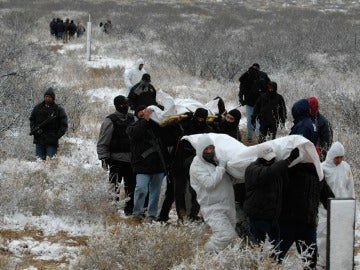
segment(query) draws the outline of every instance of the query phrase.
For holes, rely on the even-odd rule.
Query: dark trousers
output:
[[[280,223],[280,250],[281,252],[279,256],[280,263],[292,245],[295,241],[298,253],[301,254],[307,249],[311,254],[311,259],[307,259],[311,261],[310,269],[316,269],[317,259],[317,243],[316,226],[302,223]]]
[[[250,231],[252,236],[257,243],[264,242],[266,238],[266,235],[268,235],[270,241],[276,248],[278,244],[280,236],[280,231],[279,224],[277,220],[266,220],[256,219],[250,218]]]
[[[259,132],[260,130],[259,139],[259,143],[265,142],[266,140],[266,136],[269,135],[270,135],[272,140],[276,138],[277,128],[277,127],[276,123],[272,123],[268,124],[269,123],[264,123],[260,122],[260,127]]]
[[[126,202],[126,205],[124,211],[126,215],[131,215],[134,205],[134,192],[136,184],[136,177],[132,170],[130,162],[127,162],[112,160],[111,159],[109,163],[110,167],[109,181],[113,184],[115,193],[119,193],[120,184],[123,178],[124,184],[124,188],[126,196],[130,198],[130,200]]]
[[[173,179],[171,175],[167,175],[166,180],[167,178],[167,185],[166,189],[165,196],[160,213],[158,217],[158,220],[161,221],[167,221],[169,218],[169,213],[171,209],[172,205],[174,201],[174,183]]]

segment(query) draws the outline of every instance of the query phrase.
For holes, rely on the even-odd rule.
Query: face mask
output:
[[[121,113],[124,114],[128,113],[129,106],[127,105],[121,105],[123,106],[119,106],[119,108],[116,109]]]
[[[203,155],[203,157],[206,161],[211,162],[213,161],[215,156],[215,152],[207,153],[204,152]]]

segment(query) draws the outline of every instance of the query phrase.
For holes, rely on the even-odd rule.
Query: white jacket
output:
[[[340,142],[335,142],[330,148],[327,154],[326,159],[321,165],[324,172],[325,180],[333,192],[336,198],[355,198],[354,185],[353,176],[349,164],[343,160],[337,167],[333,162],[334,158],[338,156],[345,156],[345,150],[343,146]],[[325,265],[326,257],[326,239],[327,213],[321,204],[319,208],[319,221],[317,229],[317,242],[319,255],[318,262],[319,265]]]
[[[343,161],[337,166],[334,164],[333,159],[338,156],[345,156],[345,151],[343,145],[339,142],[335,142],[331,147],[328,152],[325,161],[321,164],[324,172],[325,179],[329,186],[333,192],[336,198],[355,198],[354,185],[353,175],[350,167],[347,162]]]
[[[197,200],[200,206],[200,210],[206,223],[211,227],[213,234],[205,246],[205,251],[216,251],[225,248],[236,236],[235,228],[236,220],[235,204],[233,184],[229,175],[227,174],[223,165],[216,166],[204,160],[202,154],[205,147],[209,145],[214,145],[214,143],[207,134],[203,134],[199,139],[196,148],[196,155],[190,167],[190,183],[192,187],[196,192],[197,196]]]
[[[141,58],[139,58],[131,69],[125,71],[124,76],[125,84],[128,90],[128,91],[136,84],[141,81],[143,74],[147,73],[144,67],[140,70],[139,69],[139,65],[142,64],[144,65],[144,60]]]

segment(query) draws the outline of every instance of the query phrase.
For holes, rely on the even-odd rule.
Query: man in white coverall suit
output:
[[[190,168],[190,183],[192,187],[196,192],[197,196],[197,200],[200,206],[200,210],[206,223],[211,227],[212,235],[204,247],[204,250],[208,252],[215,252],[224,249],[237,235],[235,231],[236,219],[235,203],[233,185],[230,177],[225,171],[226,162],[221,160],[216,159],[214,143],[207,134],[203,134],[198,140],[196,148],[196,156],[193,161]]]
[[[128,70],[127,69],[124,73],[124,76],[125,84],[128,90],[129,91],[135,84],[139,83],[142,78],[143,74],[147,73],[144,67],[144,60],[141,58],[139,58],[135,63],[133,67]]]
[[[354,185],[353,175],[351,169],[349,165],[346,161],[342,161],[345,154],[345,150],[343,146],[340,142],[335,142],[330,148],[326,156],[326,160],[321,164],[324,174],[324,178],[334,194],[336,198],[355,198]],[[317,230],[319,258],[318,261],[318,265],[321,265],[325,266],[326,256],[326,236],[327,216],[327,212],[321,205],[319,208],[319,222]]]

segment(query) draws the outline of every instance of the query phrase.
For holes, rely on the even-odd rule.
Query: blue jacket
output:
[[[316,129],[316,127],[313,122],[310,116],[310,109],[308,101],[306,99],[302,99],[296,102],[295,102],[292,108],[292,115],[294,119],[294,124],[292,128],[291,129],[290,135],[296,134],[301,135],[309,140],[315,145],[317,144],[318,137]]]

